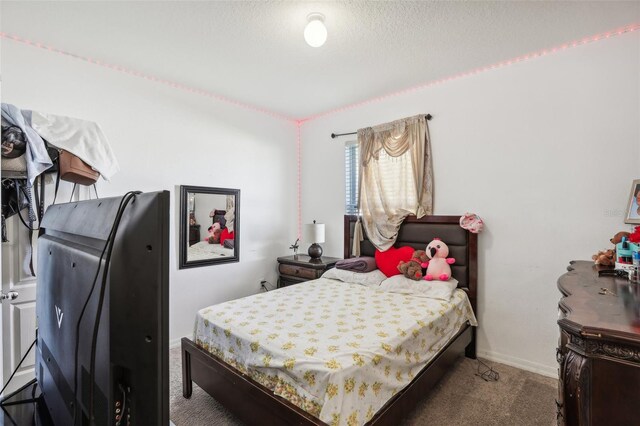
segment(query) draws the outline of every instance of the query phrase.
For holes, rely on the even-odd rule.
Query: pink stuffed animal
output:
[[[218,244],[220,241],[221,229],[220,224],[217,222],[212,224],[213,225],[208,228],[208,231],[209,235],[203,240],[209,242],[209,244]]]
[[[450,265],[456,262],[454,258],[447,258],[449,251],[448,246],[438,238],[435,238],[426,248],[427,255],[430,259],[429,261],[422,264],[422,266],[427,268],[424,279],[428,281],[436,280],[445,281],[449,280],[451,276],[451,270]]]

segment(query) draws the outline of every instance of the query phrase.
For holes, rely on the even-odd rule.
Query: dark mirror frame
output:
[[[180,224],[179,239],[180,243],[179,252],[179,269],[213,265],[224,263],[239,262],[240,247],[240,190],[236,189],[194,186],[180,185]],[[234,255],[229,257],[223,257],[201,260],[187,261],[188,237],[187,233],[189,216],[188,213],[188,193],[199,193],[217,195],[235,195],[234,244]]]

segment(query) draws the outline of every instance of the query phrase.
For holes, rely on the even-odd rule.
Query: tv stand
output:
[[[34,379],[17,390],[9,394],[2,398],[2,405],[0,408],[0,424],[16,426],[33,426],[37,425],[48,426],[53,426],[53,424],[44,400],[39,394],[39,388],[35,379]]]
[[[45,402],[43,398],[39,395],[39,386],[34,378],[33,380],[19,389],[9,394],[2,398],[2,407],[0,407],[0,425],[9,426],[54,426]],[[170,419],[169,426],[176,426]]]
[[[35,378],[30,381],[11,393],[0,398],[0,406],[4,407],[25,404],[29,403],[36,402],[35,394],[37,386],[37,381]],[[32,389],[32,397],[25,399],[12,400],[13,397],[19,394],[28,389]]]

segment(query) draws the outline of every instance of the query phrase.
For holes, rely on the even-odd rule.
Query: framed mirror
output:
[[[240,196],[240,190],[236,189],[190,186],[180,186],[180,242],[179,253],[180,261],[179,265],[180,269],[239,261],[239,240],[240,222],[239,218]]]

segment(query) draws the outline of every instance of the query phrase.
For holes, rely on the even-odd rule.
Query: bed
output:
[[[211,244],[207,241],[201,241],[188,247],[187,257],[188,261],[208,260],[220,257],[227,257],[234,256],[234,249],[227,248],[219,244]]]
[[[458,217],[430,216],[419,219],[408,217],[401,227],[396,245],[423,248],[436,236],[449,244],[451,255],[457,260],[452,269],[459,288],[449,303],[381,292],[366,286],[339,282],[325,278],[211,307],[199,312],[195,329],[195,340],[182,339],[183,375],[183,395],[190,398],[193,381],[249,424],[397,424],[462,354],[475,358],[475,328],[469,325],[466,308],[476,310],[477,236],[458,227]],[[345,256],[349,258],[355,217],[345,216]],[[373,255],[374,247],[366,240],[361,244],[362,255]]]

